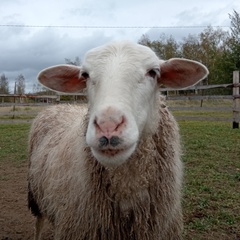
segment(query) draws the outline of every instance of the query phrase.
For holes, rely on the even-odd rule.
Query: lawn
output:
[[[224,239],[235,240],[240,239],[240,147],[240,129],[231,129],[231,124],[219,122],[194,122],[187,121],[185,122],[180,122],[181,133],[184,146],[184,153],[183,160],[185,164],[185,183],[183,203],[185,222],[185,239]]]
[[[183,121],[179,122],[183,145],[183,159],[185,166],[185,174],[183,204],[185,226],[184,235],[184,240],[209,240],[214,239],[235,240],[240,239],[240,129],[232,129],[230,123],[219,122],[193,121]],[[8,164],[14,168],[21,168],[22,165],[27,171],[27,137],[30,124],[2,124],[0,127],[0,165],[5,166]],[[1,175],[0,180],[8,183],[6,176]],[[32,226],[26,226],[27,229]]]
[[[27,142],[28,134],[30,126],[29,124],[0,124],[0,165],[2,161],[6,161],[16,163],[14,164],[20,165],[27,160]]]

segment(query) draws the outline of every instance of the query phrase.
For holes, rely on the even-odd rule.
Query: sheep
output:
[[[39,82],[48,88],[58,92],[71,93],[77,93],[86,88],[86,92],[88,99],[88,105],[58,105],[50,107],[39,114],[32,124],[29,136],[29,142],[28,205],[36,219],[35,240],[40,240],[45,218],[53,224],[54,240],[160,240],[176,240],[181,239],[183,224],[181,204],[182,194],[183,165],[181,161],[181,146],[178,125],[165,104],[164,99],[159,90],[159,86],[163,85],[173,88],[184,88],[195,84],[205,78],[208,74],[207,68],[199,62],[183,59],[174,58],[167,61],[160,60],[150,48],[126,41],[119,41],[104,45],[88,51],[83,62],[82,66],[60,65],[47,68],[41,71],[38,76]]]

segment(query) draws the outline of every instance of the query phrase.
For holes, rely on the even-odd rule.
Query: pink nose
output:
[[[105,116],[101,118],[98,118],[96,117],[94,122],[96,130],[96,134],[99,138],[103,136],[109,139],[114,136],[119,136],[122,132],[122,131],[126,124],[125,125],[126,121],[125,118],[122,116],[117,117],[115,116],[113,117],[109,116]]]

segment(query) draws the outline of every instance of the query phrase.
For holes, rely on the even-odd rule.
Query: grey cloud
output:
[[[11,89],[13,89],[14,81],[19,74],[23,74],[25,78],[27,87],[27,91],[31,91],[33,83],[36,83],[36,77],[39,71],[49,66],[65,63],[65,58],[73,59],[77,56],[82,59],[86,51],[92,48],[111,40],[110,37],[105,36],[104,32],[100,31],[94,31],[91,35],[83,37],[79,33],[79,38],[65,34],[63,35],[55,29],[47,28],[45,29],[40,29],[33,34],[29,34],[27,37],[18,33],[18,31],[12,33],[9,41],[6,41],[2,46],[3,39],[0,40],[0,74],[4,74],[8,77]]]
[[[136,0],[128,1],[129,0],[116,1],[108,0],[99,2],[95,0],[68,0],[67,2],[63,0],[59,0],[57,4],[53,2],[44,0],[38,2],[22,0],[1,0],[0,17],[1,24],[12,24],[55,25],[108,26],[148,26],[205,25],[225,23],[229,12],[231,13],[233,5],[235,1],[236,10],[239,11],[238,0],[224,0],[221,4],[218,0],[208,1],[207,4],[185,0],[182,2],[177,2],[172,0],[163,2],[155,0],[149,2]],[[22,28],[0,27],[0,74],[5,73],[13,85],[16,77],[20,74],[24,74],[30,92],[37,74],[42,69],[52,65],[64,63],[64,58],[74,59],[77,55],[82,58],[86,51],[92,48],[112,40],[123,39],[138,41],[143,33],[147,33],[151,39],[158,39],[161,33],[168,35],[172,35],[176,40],[180,40],[190,34],[196,34],[203,29],[183,29],[179,28],[151,29],[97,29],[77,28],[73,29],[67,28]],[[228,9],[224,3],[225,1],[229,3]]]

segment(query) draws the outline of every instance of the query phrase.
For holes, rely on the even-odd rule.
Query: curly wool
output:
[[[64,105],[51,107],[38,116],[32,126],[30,137],[30,149],[29,190],[39,209],[41,215],[49,219],[54,225],[55,239],[68,240],[84,239],[89,240],[105,239],[124,240],[173,240],[181,239],[182,225],[181,198],[182,170],[181,155],[178,127],[174,119],[162,101],[158,116],[158,126],[153,135],[141,136],[136,150],[127,162],[116,168],[107,168],[100,165],[92,155],[90,148],[86,145],[85,138],[86,128],[88,124],[87,108],[80,106],[74,106]]]

